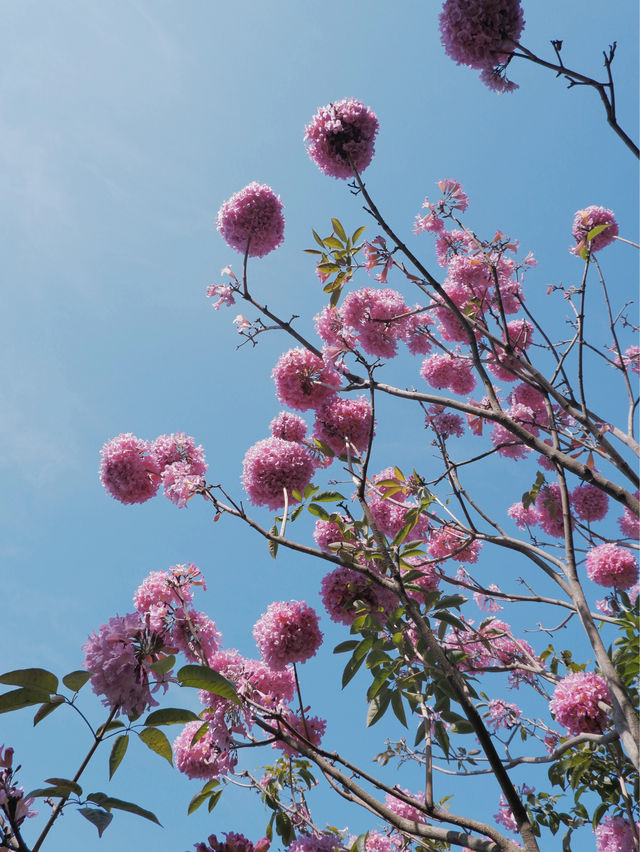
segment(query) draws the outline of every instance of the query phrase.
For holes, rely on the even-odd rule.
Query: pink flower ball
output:
[[[249,257],[262,257],[278,247],[284,240],[284,225],[283,206],[280,200],[269,186],[254,181],[233,195],[221,205],[217,218],[217,229],[230,247],[244,255],[249,242]]]
[[[160,472],[166,467],[178,462],[186,462],[189,466],[190,471],[194,474],[205,475],[207,468],[203,447],[195,445],[195,440],[183,432],[167,435],[161,435],[152,442],[149,449],[149,454],[154,460]]]
[[[550,707],[558,723],[567,729],[571,735],[583,733],[601,733],[607,725],[609,720],[606,712],[599,705],[599,701],[611,704],[611,696],[603,678],[592,672],[576,672],[568,675],[556,685]]]
[[[172,614],[175,610],[179,611],[193,599],[193,593],[190,585],[195,582],[199,585],[204,585],[204,581],[200,577],[199,569],[191,564],[174,566],[168,571],[159,571],[151,572],[143,581],[134,594],[133,601],[136,610],[153,631],[159,631],[163,629],[165,619]]]
[[[318,617],[314,609],[303,602],[295,601],[271,603],[253,628],[253,634],[262,658],[269,667],[277,671],[282,669],[291,663],[302,663],[314,656],[322,643],[322,634],[319,628]]]
[[[587,576],[593,581],[602,586],[612,586],[625,590],[630,588],[638,581],[638,565],[634,556],[628,549],[617,546],[611,543],[606,543],[593,548],[589,551],[586,558]]]
[[[388,793],[386,794],[385,803],[391,810],[399,816],[416,823],[427,823],[426,815],[419,808],[423,801],[423,797],[413,794],[409,790],[398,787],[397,789],[416,802],[415,806],[411,805],[400,799]]]
[[[346,325],[358,333],[360,346],[370,355],[387,358],[394,357],[397,352],[397,341],[405,337],[407,330],[406,319],[395,319],[403,316],[409,309],[400,293],[390,288],[361,288],[348,294],[342,306],[342,316]]]
[[[107,491],[116,499],[125,504],[143,503],[155,495],[159,486],[159,472],[155,460],[148,455],[149,444],[130,433],[123,433],[105,443],[101,450],[100,481]]]
[[[295,688],[295,676],[292,668],[285,668],[278,671],[271,669],[262,660],[245,660],[245,671],[250,685],[259,692],[272,701],[276,702],[289,701],[293,699]]]
[[[349,453],[353,456],[363,454],[367,448],[371,429],[372,413],[370,404],[363,396],[357,399],[338,398],[323,406],[317,411],[314,432],[314,437],[327,444],[337,456],[343,456]]]
[[[439,389],[448,388],[458,394],[465,395],[471,393],[475,386],[476,381],[472,371],[472,364],[463,357],[446,354],[435,354],[426,358],[423,363],[420,372],[423,378],[433,387]]]
[[[304,139],[309,155],[323,173],[333,177],[347,179],[353,177],[353,166],[359,172],[364,171],[370,163],[373,157],[376,137],[379,125],[376,115],[361,102],[351,98],[347,98],[320,108],[306,128]]]
[[[306,726],[299,713],[286,709],[283,715],[286,722],[292,728],[305,740],[311,742],[314,746],[319,747],[326,729],[326,721],[316,716],[305,715]],[[277,740],[273,745],[273,748],[277,748],[283,751],[286,755],[293,756],[298,755],[298,751],[281,740]]]
[[[314,534],[314,538],[319,548],[327,553],[331,552],[329,545],[334,543],[341,542],[346,540],[337,523],[321,520],[317,520],[315,524]],[[342,516],[342,519],[349,524],[349,518]]]
[[[296,502],[291,493],[295,490],[302,492],[312,479],[315,468],[314,458],[305,447],[299,444],[273,437],[256,442],[247,452],[243,461],[242,483],[253,505],[263,505],[274,511],[285,505],[284,490],[288,493],[289,504]]]
[[[458,437],[462,437],[464,433],[464,422],[461,416],[447,410],[444,406],[437,405],[433,405],[429,407],[425,420],[426,427],[430,428],[440,436],[445,439],[453,436]]]
[[[279,438],[283,440],[298,443],[303,441],[306,435],[307,425],[303,419],[293,413],[285,411],[281,411],[279,415],[271,421],[269,428],[273,437]]]
[[[595,828],[596,848],[597,852],[636,852],[636,847],[634,839],[635,831],[631,823],[623,817],[609,815]],[[636,823],[636,831],[640,833],[640,823]]]
[[[440,15],[440,30],[442,43],[448,56],[457,63],[481,70],[483,82],[501,92],[514,86],[495,74],[494,70],[508,58],[520,37],[524,24],[523,14],[519,0],[446,0]]]
[[[288,847],[289,852],[339,852],[343,847],[341,840],[338,836],[332,833],[328,833],[320,836],[300,834],[296,840]]]
[[[640,346],[636,345],[632,345],[626,349],[622,357],[616,356],[614,363],[619,367],[625,366],[629,370],[637,374],[640,374]]]
[[[571,500],[575,514],[583,521],[590,522],[602,520],[607,515],[609,501],[608,497],[605,493],[595,486],[587,483],[579,486],[571,493]]]
[[[192,739],[201,726],[201,721],[189,722],[173,742],[173,750],[176,768],[190,778],[209,779],[216,779],[231,772],[237,763],[237,756],[234,750],[230,752],[231,738],[220,720],[216,720],[219,724],[214,724],[197,742],[191,745]]]
[[[430,537],[427,549],[430,555],[434,558],[443,560],[451,558],[458,562],[476,563],[483,543],[478,540],[470,540],[465,533],[449,525],[445,525],[433,531]]]
[[[281,356],[273,369],[272,374],[275,384],[277,397],[281,403],[295,409],[303,411],[322,406],[334,398],[341,382],[338,374],[319,357],[306,349],[296,348],[286,352]]]
[[[519,502],[514,504],[508,509],[507,513],[515,522],[519,529],[523,530],[527,527],[536,526],[540,521],[540,516],[534,504],[525,509],[523,502]]]
[[[623,515],[618,520],[619,527],[623,536],[633,539],[640,539],[640,518],[632,512],[629,508],[625,507]],[[638,497],[640,493],[636,492],[635,496]]]
[[[542,488],[535,500],[535,507],[539,516],[539,522],[545,532],[549,535],[559,538],[564,538],[564,526],[560,491],[560,487],[556,482]],[[571,518],[571,523],[573,526],[573,521]]]
[[[210,664],[213,655],[217,652],[222,635],[208,615],[202,612],[191,609],[186,613],[178,614],[171,631],[171,642],[178,650],[183,652],[189,662],[204,664]]]
[[[82,648],[84,655],[83,668],[92,673],[91,682],[93,691],[102,698],[102,703],[109,708],[119,707],[119,711],[129,716],[143,713],[148,707],[157,704],[151,696],[149,673],[137,658],[134,642],[145,627],[138,612],[128,614],[123,617],[115,616],[100,627],[98,632],[90,635]],[[156,675],[151,672],[151,677],[155,679]]]
[[[586,243],[588,233],[594,228],[601,225],[608,226],[592,239],[590,249],[592,253],[600,250],[613,242],[618,234],[619,229],[612,211],[602,207],[592,205],[575,213],[572,233],[578,245],[570,250],[578,256],[581,249]]]
[[[321,595],[326,611],[333,622],[351,625],[362,607],[356,607],[354,602],[359,601],[365,604],[365,609],[370,612],[387,611],[393,610],[398,605],[398,599],[392,592],[374,583],[362,574],[345,566],[340,566],[332,571],[323,578],[321,584]]]

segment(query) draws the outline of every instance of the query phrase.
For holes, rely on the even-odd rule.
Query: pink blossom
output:
[[[590,580],[602,586],[613,586],[622,590],[631,588],[638,581],[638,565],[634,556],[627,548],[620,547],[610,543],[606,543],[593,548],[587,553],[586,562],[587,574]]]
[[[203,476],[194,472],[193,466],[189,462],[183,461],[169,465],[162,471],[161,479],[165,496],[180,508],[185,507],[189,499],[204,488],[206,483]]]
[[[421,309],[421,312],[412,314],[404,319],[404,338],[410,352],[415,355],[421,354],[424,355],[429,353],[432,348],[432,335],[430,328],[432,321],[425,311]],[[415,305],[413,310],[420,310],[421,305]]]
[[[422,798],[403,788],[397,787],[395,788],[416,803],[413,805],[409,804],[403,800],[391,794],[387,793],[385,799],[385,804],[395,813],[399,816],[412,822],[425,824],[427,821],[425,813],[419,808],[423,806]]]
[[[564,527],[560,489],[558,483],[553,483],[542,488],[536,498],[535,503],[535,507],[540,518],[539,522],[545,532],[549,535],[559,538],[564,538]]]
[[[437,559],[443,560],[451,558],[459,562],[476,563],[482,546],[482,542],[471,538],[464,532],[450,525],[445,525],[433,531],[429,539],[427,550],[431,556]]]
[[[404,316],[409,310],[401,294],[391,289],[362,288],[347,294],[342,307],[342,314],[345,324],[358,334],[360,346],[370,355],[389,358],[396,355],[398,339],[404,339],[406,329]]]
[[[256,443],[246,452],[243,463],[242,483],[253,505],[264,505],[273,510],[283,507],[285,503],[284,491],[286,490],[290,504],[296,501],[292,494],[295,489],[302,493],[313,477],[315,466],[313,458],[307,449],[301,445],[270,436]]]
[[[523,530],[527,527],[535,526],[540,523],[540,515],[534,504],[525,509],[523,502],[517,502],[509,508],[507,513],[514,521],[519,528]]]
[[[372,423],[372,414],[370,402],[363,397],[356,399],[339,397],[317,409],[314,433],[314,437],[327,444],[337,456],[343,456],[348,453],[352,456],[362,454],[366,451],[369,441]]]
[[[511,809],[508,805],[504,796],[501,794],[498,814],[494,814],[495,820],[509,830],[518,834],[518,828],[516,820]],[[530,788],[527,784],[523,784],[520,790],[520,795],[524,800],[529,794],[534,792],[535,788]]]
[[[326,306],[314,318],[314,323],[317,333],[325,343],[331,346],[338,347],[341,351],[351,349],[356,345],[356,337],[354,333],[345,326],[344,320],[341,309],[337,307]]]
[[[378,130],[378,121],[376,115],[361,102],[351,98],[347,98],[318,109],[305,131],[304,139],[309,155],[323,173],[333,177],[347,179],[352,177],[354,168],[359,172],[364,171],[370,163],[373,157],[376,137]]]
[[[623,536],[633,539],[640,539],[640,518],[636,515],[626,506],[623,514],[618,520],[619,527]],[[635,496],[636,498],[640,497],[640,492],[635,492]]]
[[[636,852],[636,844],[634,838],[640,831],[640,823],[636,823],[635,830],[633,825],[623,817],[608,815],[603,820],[595,829],[596,846],[597,852]]]
[[[195,844],[195,848],[196,852],[267,852],[271,843],[266,837],[256,842],[255,845],[242,834],[231,832],[224,832],[226,839],[225,841],[218,841],[216,835],[213,834],[208,837],[206,845],[204,842]]]
[[[502,610],[503,606],[491,596],[480,592],[474,592],[473,596],[476,603],[484,612],[494,613]],[[487,591],[500,592],[499,587],[495,584],[490,584]]]
[[[178,650],[183,652],[189,662],[198,662],[202,664],[208,664],[217,650],[222,637],[214,622],[205,613],[191,609],[176,616],[170,633],[172,642]]]
[[[448,388],[458,394],[466,395],[474,389],[476,381],[472,371],[472,363],[460,355],[436,354],[425,359],[420,370],[421,375],[431,386],[439,389]]]
[[[453,229],[450,231],[441,231],[438,236],[436,242],[436,259],[440,266],[446,267],[453,257],[460,255],[465,255],[472,246],[473,238],[465,231],[458,229]]]
[[[351,625],[355,619],[359,611],[363,609],[368,612],[384,612],[393,610],[398,604],[397,597],[390,591],[375,583],[359,572],[344,566],[340,566],[323,577],[321,584],[321,596],[326,610],[333,622]],[[358,601],[362,605],[355,605]]]
[[[304,420],[297,415],[286,411],[281,411],[277,417],[272,420],[269,426],[272,436],[286,441],[297,442],[302,442],[305,438],[307,426]]]
[[[413,585],[420,587],[422,592],[411,589],[407,590],[408,595],[420,603],[424,602],[424,594],[435,590],[439,587],[441,576],[436,565],[426,557],[417,555],[408,558],[401,563],[401,570],[414,572],[419,571],[421,576],[412,578],[409,582]]]
[[[545,399],[542,393],[536,388],[524,382],[515,385],[510,394],[509,398],[511,403],[523,405],[533,412],[535,421],[539,424],[544,424],[548,421]]]
[[[337,523],[321,520],[317,520],[315,525],[314,538],[319,548],[327,553],[331,551],[330,544],[347,540]],[[344,523],[349,523],[349,518],[345,516],[341,516]]]
[[[500,699],[489,700],[489,723],[495,733],[501,728],[510,729],[514,727],[521,716],[521,709],[515,704],[506,702]]]
[[[616,356],[615,361],[616,366],[621,367],[623,365],[628,369],[637,374],[640,374],[640,346],[636,345],[632,345],[626,349],[622,357]]]
[[[149,449],[149,454],[153,459],[160,473],[165,495],[180,507],[185,506],[189,497],[204,485],[204,475],[207,469],[204,452],[202,446],[196,446],[193,438],[184,433],[180,432],[173,434],[160,436],[154,440]]]
[[[609,500],[607,494],[595,486],[589,483],[578,486],[571,494],[571,500],[575,514],[582,520],[588,522],[603,520],[607,513]]]
[[[249,248],[248,252],[250,257],[262,257],[278,247],[284,240],[284,225],[283,206],[280,200],[269,186],[254,181],[233,195],[221,205],[217,218],[217,229],[229,246],[242,254]]]
[[[91,682],[93,691],[102,698],[102,702],[106,707],[115,708],[129,716],[140,715],[149,707],[158,704],[152,697],[150,683],[158,676],[145,668],[143,661],[149,658],[149,652],[144,648],[144,625],[138,612],[128,614],[123,617],[114,616],[95,633],[91,634],[82,648],[84,655],[83,668],[92,673]]]
[[[446,0],[440,15],[440,33],[445,52],[456,62],[482,71],[482,80],[496,91],[510,91],[516,86],[506,79],[502,70],[520,37],[524,24],[524,20],[519,0],[494,0],[490,4],[484,0]]]
[[[209,285],[206,294],[208,298],[212,298],[217,297],[217,301],[212,304],[212,306],[216,311],[222,306],[230,306],[235,304],[235,300],[234,295],[236,291],[229,285],[221,284],[219,285]]]
[[[322,641],[322,634],[319,627],[318,617],[314,609],[304,602],[294,601],[272,602],[253,628],[253,634],[262,658],[273,670],[281,670],[291,663],[304,662],[315,655]]]
[[[465,631],[453,627],[446,635],[443,645],[450,650],[463,651],[467,657],[456,664],[466,671],[487,670],[497,667],[516,667],[509,675],[510,685],[517,687],[521,679],[530,683],[533,679],[533,673],[527,669],[543,665],[528,642],[521,639],[517,640],[513,637],[510,625],[498,619],[492,618],[484,623],[480,629],[473,628],[473,622],[468,619]]]
[[[557,722],[567,729],[571,735],[583,733],[600,733],[607,727],[609,719],[607,712],[599,706],[599,702],[611,705],[611,696],[603,678],[592,672],[575,672],[568,675],[557,684],[549,706]]]
[[[299,834],[297,838],[288,848],[288,852],[338,852],[344,848],[339,837],[331,832],[320,836],[312,835]]]
[[[312,408],[316,408],[328,402],[336,395],[336,391],[340,384],[340,377],[322,359],[306,349],[296,348],[284,353],[273,368],[272,374],[275,384],[277,397],[281,403],[295,409],[303,411]]]
[[[592,253],[600,250],[613,242],[619,231],[613,212],[609,209],[592,205],[582,210],[578,210],[575,214],[572,233],[578,245],[570,249],[573,254],[580,255],[582,248],[586,246],[589,232],[598,226],[606,225],[605,229],[595,236],[590,242],[589,248]]]
[[[199,721],[189,722],[173,742],[173,750],[176,768],[190,778],[209,779],[216,779],[233,771],[237,761],[237,754],[232,748],[232,742],[230,734],[222,723],[217,720],[215,724],[211,724],[204,735],[192,745],[192,739],[203,724]]]
[[[283,713],[283,718],[288,727],[283,726],[283,728],[289,735],[293,735],[289,729],[291,728],[304,740],[308,740],[314,747],[319,747],[326,729],[326,721],[318,717],[305,714],[304,722],[299,713],[286,709]],[[282,740],[277,740],[272,746],[281,750],[287,755],[294,756],[298,754],[297,750]]]
[[[500,423],[495,423],[492,428],[491,439],[494,446],[500,455],[516,460],[524,458],[529,454],[530,450],[507,426]],[[530,408],[515,402],[505,413],[513,421],[525,427],[528,432],[534,437],[540,433],[535,421],[534,413]]]
[[[154,459],[148,455],[149,444],[130,433],[123,433],[104,444],[101,450],[100,481],[107,491],[116,499],[125,504],[142,503],[154,496],[159,486],[158,470]]]
[[[295,687],[295,677],[292,667],[287,667],[280,670],[274,670],[261,660],[250,660],[245,660],[245,675],[250,686],[272,701],[278,702],[289,701],[293,698]]]
[[[366,852],[398,852],[402,842],[399,836],[391,834],[383,834],[377,831],[369,831],[366,836],[365,847]],[[349,843],[349,847],[353,847],[353,843]]]
[[[171,567],[168,571],[156,571],[149,574],[138,588],[134,594],[133,601],[136,609],[150,629],[157,632],[162,630],[166,619],[176,610],[180,611],[193,599],[192,585],[200,585],[206,588],[198,568],[191,564],[180,564]]]
[[[438,435],[445,439],[452,436],[458,437],[462,437],[464,433],[464,422],[461,416],[447,410],[444,406],[437,405],[433,405],[428,408],[425,420],[426,426],[432,429]]]

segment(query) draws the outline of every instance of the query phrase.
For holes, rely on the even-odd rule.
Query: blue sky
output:
[[[250,268],[256,296],[284,314],[301,314],[300,328],[308,332],[323,299],[308,255],[311,227],[325,234],[331,215],[353,230],[367,219],[342,182],[323,177],[305,155],[302,130],[319,105],[353,94],[376,110],[382,127],[366,182],[384,214],[434,266],[429,238],[410,235],[413,217],[439,177],[458,178],[471,198],[467,222],[488,237],[499,227],[533,250],[540,265],[530,274],[531,300],[560,328],[565,316],[559,300],[544,302],[547,285],[581,274],[568,249],[573,212],[592,203],[615,209],[622,237],[637,238],[637,170],[629,153],[607,128],[597,96],[583,89],[569,90],[550,73],[517,61],[510,74],[522,88],[500,97],[484,88],[474,71],[453,65],[439,44],[436,4],[406,0],[392,12],[388,3],[210,2],[4,2],[0,87],[0,220],[4,290],[0,436],[4,669],[38,664],[61,674],[79,667],[84,638],[116,612],[130,611],[132,592],[148,572],[189,560],[201,566],[210,587],[201,604],[223,631],[225,645],[253,655],[252,625],[271,600],[302,597],[316,602],[321,572],[311,562],[285,555],[273,564],[263,544],[226,518],[214,528],[204,502],[179,511],[161,497],[141,507],[125,507],[106,497],[97,480],[99,448],[111,437],[127,430],[147,439],[166,432],[184,430],[205,446],[212,481],[227,483],[239,495],[240,464],[247,447],[264,436],[278,408],[269,373],[287,342],[274,335],[235,352],[234,309],[214,313],[203,295],[229,261],[239,271],[241,258],[225,246],[213,227],[219,203],[253,179],[270,184],[285,203],[286,241],[282,249]],[[165,831],[121,815],[99,843],[93,828],[71,812],[56,828],[46,848],[182,850],[213,831],[240,830],[257,839],[266,823],[259,804],[232,795],[209,822],[202,814],[186,819],[186,804],[196,788],[141,748],[130,753],[109,790],[157,811]],[[600,76],[603,50],[615,39],[618,117],[631,134],[637,126],[638,9],[630,0],[611,3],[541,0],[525,3],[524,44],[548,57],[550,38],[563,38],[566,63]],[[85,747],[77,720],[52,717],[33,732],[27,711],[0,719],[0,742],[14,743],[26,788],[52,775],[71,775]],[[382,749],[383,729],[360,736],[365,702],[357,686],[346,696],[340,724],[320,705],[341,671],[329,650],[342,636],[325,617],[326,653],[305,668],[306,687],[316,713],[328,716],[332,744],[356,741],[360,760]],[[379,427],[379,465],[429,463],[429,448],[407,444],[394,406],[385,408]],[[618,245],[604,260],[608,279],[628,298],[634,298],[636,263],[630,247]],[[364,830],[367,820],[322,797],[320,820]],[[522,494],[518,480],[505,504],[502,480],[486,478],[486,500],[503,508]],[[96,764],[91,789],[106,788],[106,756]],[[390,369],[397,382],[409,383],[400,361]],[[492,790],[479,812],[491,812],[498,797]],[[397,778],[417,790],[420,780]]]

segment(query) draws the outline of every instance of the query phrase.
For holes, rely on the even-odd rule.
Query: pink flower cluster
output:
[[[181,610],[193,599],[192,585],[199,585],[206,589],[204,581],[198,568],[192,564],[172,566],[168,571],[156,571],[149,574],[138,588],[134,594],[133,600],[135,608],[152,631],[160,632],[165,626],[165,620],[177,610]]]
[[[583,733],[600,733],[607,727],[609,719],[607,712],[599,706],[600,702],[610,705],[611,701],[610,693],[603,678],[592,672],[575,672],[568,675],[557,684],[549,706],[555,717],[557,722],[567,729],[571,735]]]
[[[469,671],[490,670],[497,667],[516,667],[510,672],[509,681],[511,686],[517,687],[521,680],[532,682],[534,673],[529,669],[543,667],[541,662],[528,642],[522,639],[517,640],[513,637],[510,625],[498,619],[492,618],[484,623],[479,629],[475,629],[471,620],[466,621],[467,628],[463,631],[454,627],[446,634],[443,645],[450,650],[463,652],[466,656],[458,664],[460,668]]]
[[[286,352],[281,356],[273,369],[272,374],[275,384],[277,397],[281,403],[295,409],[303,411],[324,405],[334,398],[341,383],[340,378],[322,359],[306,349],[296,348]]]
[[[506,702],[500,699],[489,700],[489,714],[488,712],[489,723],[495,733],[501,728],[510,729],[514,727],[521,716],[522,710],[515,704]]]
[[[519,0],[446,0],[440,18],[441,40],[447,54],[456,62],[482,71],[481,77],[486,84],[497,91],[507,91],[516,87],[505,78],[501,67],[507,62],[524,27],[524,20]]]
[[[350,568],[343,566],[339,566],[324,577],[321,582],[321,595],[326,611],[333,622],[351,625],[359,611],[363,609],[369,612],[389,612],[397,606],[397,598],[393,593],[382,586],[375,583],[364,575]]]
[[[145,627],[138,612],[128,614],[123,617],[114,616],[95,633],[91,634],[82,648],[84,655],[83,668],[92,673],[91,682],[93,691],[101,697],[104,705],[130,716],[136,716],[157,703],[151,696],[151,685],[158,676],[146,668],[144,662],[149,657],[143,645]]]
[[[624,817],[608,815],[595,829],[596,847],[597,852],[636,852],[635,836],[640,834],[640,823],[636,823],[635,827]]]
[[[353,177],[354,168],[360,173],[366,169],[373,157],[375,145],[375,138],[378,132],[378,121],[376,115],[361,102],[352,98],[347,98],[318,109],[305,131],[304,141],[309,155],[323,173],[338,178],[347,179]]]
[[[582,210],[578,210],[575,214],[572,233],[577,245],[571,248],[572,253],[579,255],[587,244],[588,236],[591,230],[599,226],[606,226],[602,231],[592,238],[589,249],[592,253],[600,250],[613,242],[618,234],[618,225],[611,210],[593,205]]]
[[[253,634],[262,658],[271,669],[281,670],[291,663],[304,662],[315,655],[322,642],[322,634],[319,628],[318,617],[314,609],[304,602],[294,601],[272,602],[253,628]]]
[[[337,398],[321,407],[317,412],[313,436],[328,445],[337,457],[349,454],[353,457],[364,453],[368,445],[371,429],[372,414],[371,405],[363,396],[357,399]]]
[[[482,542],[468,537],[465,533],[450,525],[445,525],[431,532],[427,548],[429,553],[433,558],[441,560],[452,559],[459,562],[476,563],[482,546]]]
[[[607,513],[608,509],[609,499],[605,492],[601,490],[594,485],[586,483],[579,486],[571,493],[571,501],[574,512],[578,518],[586,522],[591,522],[603,520]]]
[[[427,823],[426,814],[420,808],[421,805],[420,798],[406,789],[396,787],[396,789],[407,797],[415,801],[415,805],[412,805],[399,798],[388,793],[386,794],[385,803],[392,811],[401,817],[415,823]]]
[[[594,582],[602,586],[613,586],[622,590],[630,589],[638,580],[638,564],[632,553],[627,548],[619,547],[610,542],[592,548],[587,554],[586,560],[587,576]]]
[[[101,451],[100,482],[115,499],[126,504],[142,503],[154,496],[162,482],[165,496],[182,508],[191,496],[204,485],[204,476],[207,468],[203,448],[195,445],[194,439],[182,433],[160,436],[150,443],[136,437],[129,432],[118,436],[105,443]]]
[[[249,256],[262,257],[278,247],[284,240],[284,225],[283,206],[280,200],[269,186],[254,181],[230,197],[220,208],[217,218],[217,229],[229,246],[242,254],[248,249]]]
[[[326,721],[315,716],[310,716],[305,714],[304,721],[298,712],[294,712],[287,708],[282,715],[286,726],[282,726],[285,731],[293,736],[291,729],[293,729],[294,734],[309,742],[314,746],[319,747],[326,730]],[[296,756],[298,753],[297,749],[282,740],[277,740],[272,746],[279,749],[289,756]]]
[[[640,374],[640,346],[636,345],[632,345],[626,349],[622,357],[616,356],[615,361],[616,366],[621,367],[624,365],[627,369],[637,374]]]
[[[361,288],[348,294],[343,303],[341,311],[344,323],[358,335],[359,342],[365,352],[371,355],[388,358],[396,355],[398,340],[405,338],[406,326],[403,315],[409,311],[401,294],[389,288]]]
[[[312,835],[300,834],[296,840],[288,847],[289,852],[338,852],[344,848],[342,843],[339,837],[331,832],[320,836]]]
[[[440,389],[447,388],[458,394],[465,395],[471,393],[476,383],[472,370],[471,362],[462,356],[445,353],[431,355],[425,359],[420,370],[422,377],[433,387]]]
[[[182,731],[173,742],[173,750],[176,768],[190,778],[196,778],[209,780],[216,779],[233,771],[237,762],[237,755],[232,746],[232,740],[229,730],[222,720],[216,719],[217,724],[211,723],[205,734],[194,743],[193,738],[203,724],[199,721],[187,723]]]
[[[202,842],[195,844],[195,852],[267,852],[270,846],[270,841],[265,837],[258,841],[254,844],[243,835],[235,832],[224,832],[225,837],[225,841],[218,841],[216,835],[210,835],[207,840],[207,843]]]
[[[512,832],[517,833],[518,829],[517,823],[512,811],[508,805],[504,796],[501,794],[498,813],[494,814],[494,819],[499,823]],[[531,793],[535,792],[535,788],[529,787],[524,783],[519,790],[521,798],[525,799]]]
[[[10,832],[8,826],[21,826],[25,819],[34,817],[38,815],[38,811],[32,810],[31,806],[34,801],[33,797],[24,798],[24,789],[14,783],[14,771],[20,770],[20,766],[13,770],[13,761],[14,749],[0,744],[0,822],[4,830],[1,837],[0,841],[6,841],[8,845],[1,847],[8,850],[14,844],[9,844]],[[3,813],[7,821],[2,818]]]
[[[541,488],[533,504],[527,508],[520,502],[513,505],[508,509],[508,514],[520,529],[533,526],[540,525],[547,534],[559,538],[564,538],[564,526],[561,501],[560,488],[556,482]],[[573,518],[570,522],[573,526]]]
[[[303,446],[294,442],[273,437],[262,440],[250,447],[243,460],[242,484],[253,505],[263,505],[274,511],[285,505],[285,489],[290,504],[296,502],[292,495],[293,489],[302,492],[312,479],[315,469],[315,462],[310,452]]]
[[[271,421],[269,428],[273,437],[288,441],[299,443],[303,441],[306,434],[307,426],[304,420],[297,415],[286,411],[281,411],[279,415]]]
[[[619,527],[623,536],[633,539],[640,539],[640,518],[632,512],[629,508],[625,507],[623,515],[618,520]],[[639,498],[640,496],[640,492],[636,491],[634,497]]]

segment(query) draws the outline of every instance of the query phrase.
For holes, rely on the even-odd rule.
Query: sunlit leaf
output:
[[[76,670],[64,676],[62,679],[63,684],[69,689],[74,692],[78,692],[91,678],[91,673],[84,670]]]
[[[151,712],[144,722],[145,726],[184,724],[194,721],[198,721],[199,717],[192,711],[187,709],[171,708],[165,708]]]
[[[128,735],[121,735],[116,738],[109,757],[109,779],[111,779],[121,762],[127,750],[129,741]]]
[[[5,684],[23,687],[32,687],[50,693],[56,693],[58,689],[58,678],[48,671],[40,668],[28,668],[8,672],[0,675],[0,683]]]
[[[60,706],[66,703],[65,698],[61,695],[53,695],[49,701],[44,703],[39,707],[34,716],[33,725],[36,725]]]
[[[173,766],[173,756],[171,746],[167,737],[162,731],[156,728],[146,728],[138,732],[139,738],[153,751],[167,760]]]
[[[102,793],[93,793],[86,797],[88,800],[93,802],[108,810],[113,808],[137,815],[155,823],[160,826],[161,824],[155,815],[151,812],[141,807],[134,803],[107,796]]]

